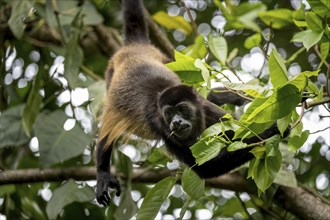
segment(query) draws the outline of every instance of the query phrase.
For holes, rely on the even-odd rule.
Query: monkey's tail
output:
[[[123,8],[124,21],[125,25],[124,28],[125,40],[125,44],[127,45],[133,43],[145,43],[149,44],[150,43],[148,35],[148,30],[147,25],[145,21],[143,10],[143,6],[141,2],[141,0],[122,0]]]

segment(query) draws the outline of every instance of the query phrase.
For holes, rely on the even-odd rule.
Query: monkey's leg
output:
[[[117,178],[110,173],[110,161],[112,152],[113,144],[113,143],[108,146],[106,146],[106,138],[107,140],[106,136],[105,138],[98,142],[96,151],[97,167],[97,179],[96,198],[99,203],[105,206],[110,204],[110,197],[108,191],[108,187],[117,189],[116,196],[119,196],[121,192],[120,185],[120,184]]]

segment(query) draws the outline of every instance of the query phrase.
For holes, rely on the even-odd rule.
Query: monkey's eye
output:
[[[174,113],[174,109],[169,107],[164,109],[164,114],[166,118],[171,118],[172,117]]]
[[[189,110],[187,106],[185,105],[180,105],[179,107],[178,105],[178,110],[181,114],[186,115],[190,114],[189,113]]]

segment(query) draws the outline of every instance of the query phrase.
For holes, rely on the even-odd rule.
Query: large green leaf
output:
[[[277,51],[273,49],[270,55],[269,60],[269,64],[270,80],[275,90],[285,85],[288,81],[288,75],[287,70],[285,66],[284,61],[281,56]]]
[[[280,29],[288,25],[292,24],[293,20],[292,19],[292,11],[288,9],[274,9],[276,10],[271,10],[263,12],[261,12],[258,14],[261,20],[267,25],[271,27],[276,29]]]
[[[72,180],[70,180],[58,188],[56,188],[50,200],[47,204],[46,208],[46,212],[49,219],[57,219],[57,217],[61,210],[62,209],[69,204],[73,203],[74,202],[88,202],[94,199],[95,198],[95,194],[94,190],[90,187],[89,186],[81,187]]]
[[[247,118],[246,121],[249,122],[263,123],[266,122],[274,121],[283,117],[290,113],[296,106],[301,100],[300,92],[298,90],[295,86],[288,84],[281,88],[277,91],[265,101],[262,105],[257,107],[254,104],[253,107],[256,107],[252,112]]]
[[[9,27],[16,38],[21,39],[25,30],[26,26],[26,25],[24,21],[27,17],[29,11],[31,10],[34,3],[34,0],[26,0],[22,1],[11,1],[11,8],[14,10],[11,10],[11,14],[9,19],[8,22]]]
[[[181,16],[171,16],[167,14],[167,13],[163,11],[160,11],[155,14],[152,17],[158,24],[170,30],[174,29],[178,29],[182,31],[187,35],[188,35],[192,32],[192,28],[190,24]]]
[[[303,43],[303,46],[308,50],[314,45],[320,41],[323,35],[323,31],[318,32],[311,30],[304,30],[306,31],[302,31],[294,35],[292,39],[290,40],[293,42],[299,42]]]
[[[24,107],[23,105],[18,105],[18,106],[6,109],[5,111],[1,112],[0,117],[0,148],[3,147],[14,146],[18,146],[28,142],[29,140],[24,131],[22,123],[22,115]]]
[[[190,148],[194,157],[196,158],[196,162],[199,166],[206,162],[218,155],[222,148],[224,148],[226,145],[222,142],[215,136],[213,137],[207,137],[203,138],[197,142],[192,146]]]
[[[323,28],[322,21],[315,13],[311,12],[307,12],[306,15],[306,20],[308,28],[314,31],[319,32],[323,31]]]
[[[187,168],[184,170],[181,180],[182,178],[182,186],[184,190],[190,197],[198,200],[198,199],[204,195],[205,181],[205,179],[201,179],[193,170]]]
[[[59,110],[48,114],[44,112],[39,114],[34,127],[36,137],[38,138],[40,151],[40,159],[43,167],[47,167],[53,164],[61,162],[71,158],[82,154],[86,146],[92,141],[92,136],[85,134],[81,127],[77,125],[72,129],[66,132],[63,127],[65,120],[66,122],[67,117],[63,111]]]
[[[317,76],[319,71],[319,70],[315,71],[306,71],[299,74],[292,78],[288,83],[289,84],[293,85],[299,90],[297,91],[301,91],[303,90],[307,87],[308,83],[308,77],[315,76]]]
[[[225,65],[227,60],[228,52],[228,48],[227,43],[225,38],[221,36],[217,36],[215,37],[210,34],[208,37],[208,45],[210,50],[215,57],[219,60],[222,65]]]
[[[150,190],[149,191],[144,199],[140,209],[139,210],[137,215],[136,218],[138,220],[155,219],[156,216],[161,206],[164,202],[168,196],[172,188],[176,182],[177,178],[170,176],[160,181]]]
[[[328,0],[308,0],[308,2],[310,5],[313,11],[319,15],[324,18],[330,14],[330,1]]]

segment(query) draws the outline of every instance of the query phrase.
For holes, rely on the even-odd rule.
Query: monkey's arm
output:
[[[200,166],[196,166],[192,168],[203,178],[215,177],[221,175],[230,171],[250,160],[253,159],[253,155],[254,154],[250,153],[251,148],[247,148],[229,152],[226,148],[221,150],[221,151],[216,157],[205,163]],[[280,133],[275,122],[273,125],[257,136],[264,140]],[[247,138],[241,141],[248,144],[260,142],[261,141],[258,137],[254,136],[253,137]],[[234,131],[229,130],[225,132],[227,137],[231,140],[234,136]],[[290,132],[290,126],[284,133],[284,137],[288,136]],[[241,139],[236,139],[232,141],[238,141]]]
[[[113,144],[110,144],[110,146],[106,146],[106,139],[108,138],[105,138],[98,142],[96,152],[97,166],[97,179],[96,198],[99,203],[105,206],[110,204],[110,197],[108,191],[108,187],[117,189],[116,195],[119,196],[121,192],[120,185],[120,184],[117,178],[110,173],[110,161],[112,152]]]
[[[231,104],[235,105],[240,106],[249,101],[249,100],[243,97],[224,88],[214,88],[209,94],[207,98],[209,101],[219,106],[220,106],[224,104]]]

